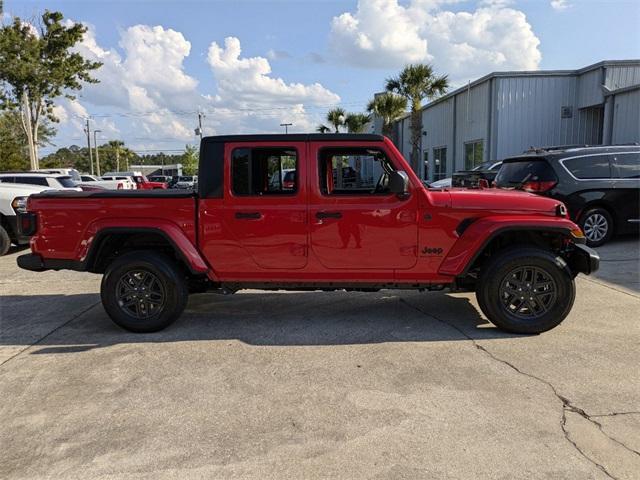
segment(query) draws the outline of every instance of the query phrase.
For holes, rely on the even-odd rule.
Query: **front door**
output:
[[[311,142],[309,151],[310,165],[317,170],[317,175],[311,176],[319,185],[310,185],[309,219],[311,248],[323,267],[333,269],[368,269],[385,270],[408,269],[416,264],[418,235],[417,220],[417,195],[399,196],[390,192],[388,185],[388,173],[398,169],[384,147],[364,148],[347,144],[328,147]]]

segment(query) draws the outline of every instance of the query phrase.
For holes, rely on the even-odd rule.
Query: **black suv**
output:
[[[640,225],[640,146],[598,146],[596,147],[563,147],[538,149],[527,152],[521,156],[505,159],[495,180],[496,186],[500,188],[515,188],[557,199],[565,203],[571,217],[583,229],[589,246],[600,246],[609,240],[614,234],[637,232]]]

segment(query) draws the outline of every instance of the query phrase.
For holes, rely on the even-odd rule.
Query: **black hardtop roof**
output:
[[[230,135],[214,136],[204,137],[202,141],[209,143],[242,142],[294,142],[317,141],[384,141],[383,135],[371,134],[333,133],[310,133],[308,134],[260,134]]]
[[[589,154],[589,155],[620,152],[624,151],[635,152],[640,152],[640,144],[628,144],[626,145],[574,145],[547,147],[533,148],[524,152],[523,154],[511,156],[503,160],[507,162],[519,159],[526,158],[536,158],[555,159],[559,160],[564,158]]]

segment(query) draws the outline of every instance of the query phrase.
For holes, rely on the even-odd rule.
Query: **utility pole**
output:
[[[94,137],[94,144],[96,159],[96,170],[97,176],[101,176],[100,166],[99,159],[99,152],[97,142],[97,133],[102,131],[100,130],[95,130],[93,131]]]
[[[200,112],[198,112],[198,126],[194,131],[196,135],[199,135],[200,139],[201,141],[203,136],[203,131],[202,122],[204,115]]]
[[[288,134],[288,127],[294,125],[291,123],[281,123],[280,126],[285,128],[285,134]]]
[[[33,135],[31,119],[31,111],[29,107],[28,99],[26,91],[24,91],[22,97],[22,120],[27,136],[31,170],[38,170],[38,161],[33,139]]]
[[[91,144],[90,127],[90,121],[88,117],[86,120],[86,127],[84,130],[87,136],[87,142],[89,154],[90,172],[91,175],[94,175],[94,168],[93,161]]]

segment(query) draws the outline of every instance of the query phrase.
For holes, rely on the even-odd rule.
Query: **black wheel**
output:
[[[8,233],[6,229],[1,225],[0,226],[0,256],[2,256],[6,254],[9,250],[11,245],[11,241]]]
[[[126,330],[142,333],[162,330],[179,318],[185,307],[188,297],[187,283],[183,272],[175,262],[161,253],[145,251],[136,251],[125,254],[118,258],[108,267],[101,284],[101,297],[104,308],[113,321]]]
[[[613,234],[613,221],[612,217],[608,211],[602,208],[590,208],[582,214],[579,221],[579,225],[583,231],[587,241],[587,245],[591,247],[598,247],[609,241]]]
[[[519,247],[509,249],[495,255],[485,265],[481,273],[476,292],[479,306],[488,319],[498,327],[509,332],[530,334],[543,332],[551,329],[560,324],[571,310],[575,297],[575,282],[563,259],[548,251],[532,247]]]

